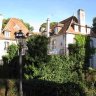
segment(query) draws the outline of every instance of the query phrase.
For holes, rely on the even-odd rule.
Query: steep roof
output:
[[[74,23],[78,23],[78,19],[74,16],[72,16],[68,18],[60,22],[60,23],[65,25],[63,27],[59,34],[63,32],[64,33],[66,33],[69,27],[73,20]]]
[[[20,31],[18,30],[22,30],[23,33],[26,34],[30,31],[28,29],[21,20],[16,18],[11,18],[7,24],[6,25],[4,29],[3,28],[3,32],[7,31],[10,32],[10,38],[8,39],[14,39],[15,35],[14,37],[14,33]],[[2,38],[5,38],[4,33],[3,33],[0,35],[4,37]],[[1,38],[1,37],[0,36],[0,38]]]

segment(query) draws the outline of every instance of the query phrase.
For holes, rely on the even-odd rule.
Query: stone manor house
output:
[[[50,30],[50,21],[51,20],[47,19],[47,23],[46,30],[43,34],[44,34],[48,37],[50,38],[49,50],[49,54],[67,54],[69,53],[68,46],[70,44],[76,43],[75,42],[74,37],[76,36],[74,35],[80,34],[90,36],[91,41],[90,42],[90,46],[94,48],[96,48],[96,34],[92,34],[95,33],[91,31],[91,27],[86,24],[85,19],[85,11],[81,9],[80,8],[77,12],[77,16],[72,16],[66,19],[59,22],[58,23],[54,28],[53,30],[54,30],[53,34]],[[94,67],[95,69],[96,65],[96,53],[95,53],[91,56],[90,57],[90,66]]]

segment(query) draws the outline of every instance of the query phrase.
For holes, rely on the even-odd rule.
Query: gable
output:
[[[74,32],[74,30],[71,25],[74,23],[78,23],[78,19],[74,16],[72,16],[68,18],[60,22],[60,23],[64,25],[59,33],[59,34],[63,34],[70,31],[70,32]]]
[[[5,38],[4,33],[6,31],[10,32],[10,38],[8,39],[14,39],[15,38],[14,33],[20,31],[18,30],[22,30],[23,33],[26,34],[29,32],[28,28],[26,27],[22,21],[16,18],[11,18],[3,30],[3,33],[0,35],[4,36],[2,37]]]

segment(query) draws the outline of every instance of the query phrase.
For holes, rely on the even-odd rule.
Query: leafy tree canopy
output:
[[[29,31],[33,31],[34,29],[34,27],[30,25],[31,24],[24,22],[21,18],[21,20],[25,25],[28,29]]]
[[[29,36],[27,43],[28,50],[25,58],[26,59],[25,70],[25,76],[28,80],[28,78],[32,79],[33,78],[35,74],[37,74],[38,71],[35,70],[39,69],[37,68],[41,66],[43,62],[47,62],[48,61],[48,57],[49,57],[47,54],[48,43],[49,41],[47,37],[39,35],[35,35],[30,37]]]
[[[6,19],[3,19],[2,29],[3,28],[4,28],[10,19],[10,18]]]
[[[11,45],[8,47],[8,49],[7,49],[7,55],[5,57],[7,57],[8,61],[11,61],[16,55],[18,50],[18,46],[14,44]],[[3,57],[4,57],[4,56]]]
[[[96,17],[94,17],[93,20],[93,25],[92,30],[95,34],[96,32]]]
[[[41,25],[39,29],[40,32],[45,31],[46,27],[46,24],[48,23],[45,23],[41,24]],[[51,22],[50,25],[51,30],[57,23],[58,22]],[[43,27],[44,30],[42,30]]]

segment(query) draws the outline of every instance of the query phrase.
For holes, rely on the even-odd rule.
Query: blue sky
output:
[[[51,22],[52,21],[56,21],[58,22],[67,18],[73,15],[73,14],[77,15],[77,11],[78,9],[82,9],[85,10],[86,16],[86,24],[90,25],[91,27],[92,23],[93,16],[94,18],[96,15],[96,6],[95,2],[96,2],[95,0],[2,0],[0,3],[0,14],[3,14],[4,18],[9,18],[14,17],[22,19],[26,22],[27,22],[34,26],[35,30],[33,31],[38,31],[39,26],[44,22],[46,22],[46,20],[49,16]]]

